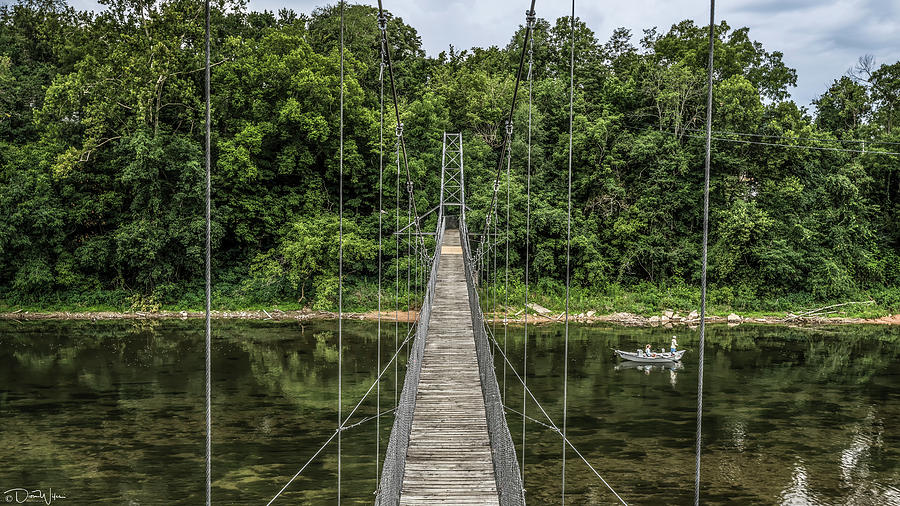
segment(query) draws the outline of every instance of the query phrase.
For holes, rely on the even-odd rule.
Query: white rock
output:
[[[671,319],[674,315],[676,313],[672,312],[674,311],[668,310],[663,313],[665,317]]]
[[[688,316],[688,320],[694,320],[699,318],[699,313],[695,310],[693,311],[691,311]]]
[[[539,305],[535,303],[531,303],[526,306],[530,309],[541,315],[547,315],[551,313],[552,311],[551,310]]]
[[[588,310],[586,314],[587,317],[592,317],[596,315],[596,311],[592,310]]]
[[[738,315],[734,313],[732,313],[727,316],[727,322],[732,323],[738,323],[742,321],[742,318]]]
[[[658,316],[651,316],[650,318],[649,316],[648,322],[652,324],[658,324],[660,321],[660,317]]]

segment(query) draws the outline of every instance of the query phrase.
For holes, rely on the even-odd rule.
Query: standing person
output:
[[[671,341],[670,351],[674,354],[676,352],[677,346],[677,341],[676,336],[673,335]]]

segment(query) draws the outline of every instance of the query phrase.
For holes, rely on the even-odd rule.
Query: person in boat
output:
[[[671,340],[670,351],[672,354],[676,353],[677,347],[677,340],[676,336],[673,335]]]
[[[653,355],[652,351],[651,346],[650,344],[647,344],[645,348],[644,353],[646,357],[652,357]]]

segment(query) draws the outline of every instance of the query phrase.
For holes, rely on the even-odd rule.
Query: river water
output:
[[[55,504],[200,504],[204,497],[204,365],[202,320],[98,322],[0,322],[0,493],[12,489],[41,490]],[[707,504],[900,504],[900,328],[883,326],[787,327],[767,325],[711,326],[706,349],[701,500]],[[689,329],[646,329],[611,326],[571,326],[569,340],[567,435],[612,488],[631,504],[692,504],[697,377],[697,332]],[[265,504],[333,433],[337,424],[338,356],[334,322],[215,321],[213,353],[213,499],[216,504]],[[397,378],[391,366],[382,381],[380,439],[373,419],[342,433],[342,502],[371,504],[377,477],[376,448],[381,458],[389,436],[396,381],[402,386],[402,354]],[[529,400],[525,428],[525,482],[530,505],[560,503],[562,446],[559,435],[544,426],[544,414]],[[561,427],[563,407],[563,326],[530,327],[527,384],[549,416]],[[346,415],[374,381],[378,344],[375,322],[344,322],[343,411]],[[336,496],[337,447],[333,443],[290,485],[282,503],[333,504]],[[674,333],[687,353],[680,369],[618,367],[610,348],[634,350],[646,344],[666,346]],[[566,459],[566,504],[608,504],[616,500],[609,490],[571,450]],[[511,371],[504,372],[498,353],[498,379],[505,394],[511,434],[522,456],[522,386]],[[522,370],[523,328],[506,328],[506,351],[516,368]],[[395,324],[383,324],[382,363],[395,352]],[[376,414],[375,390],[350,423]],[[505,332],[501,324],[495,331],[502,346]],[[15,490],[0,498],[15,502]],[[399,324],[400,341],[407,324]]]

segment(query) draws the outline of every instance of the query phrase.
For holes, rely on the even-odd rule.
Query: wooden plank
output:
[[[475,345],[461,249],[458,230],[447,230],[444,237],[433,305],[418,388],[401,494],[400,504],[440,504],[477,505],[499,504]]]

